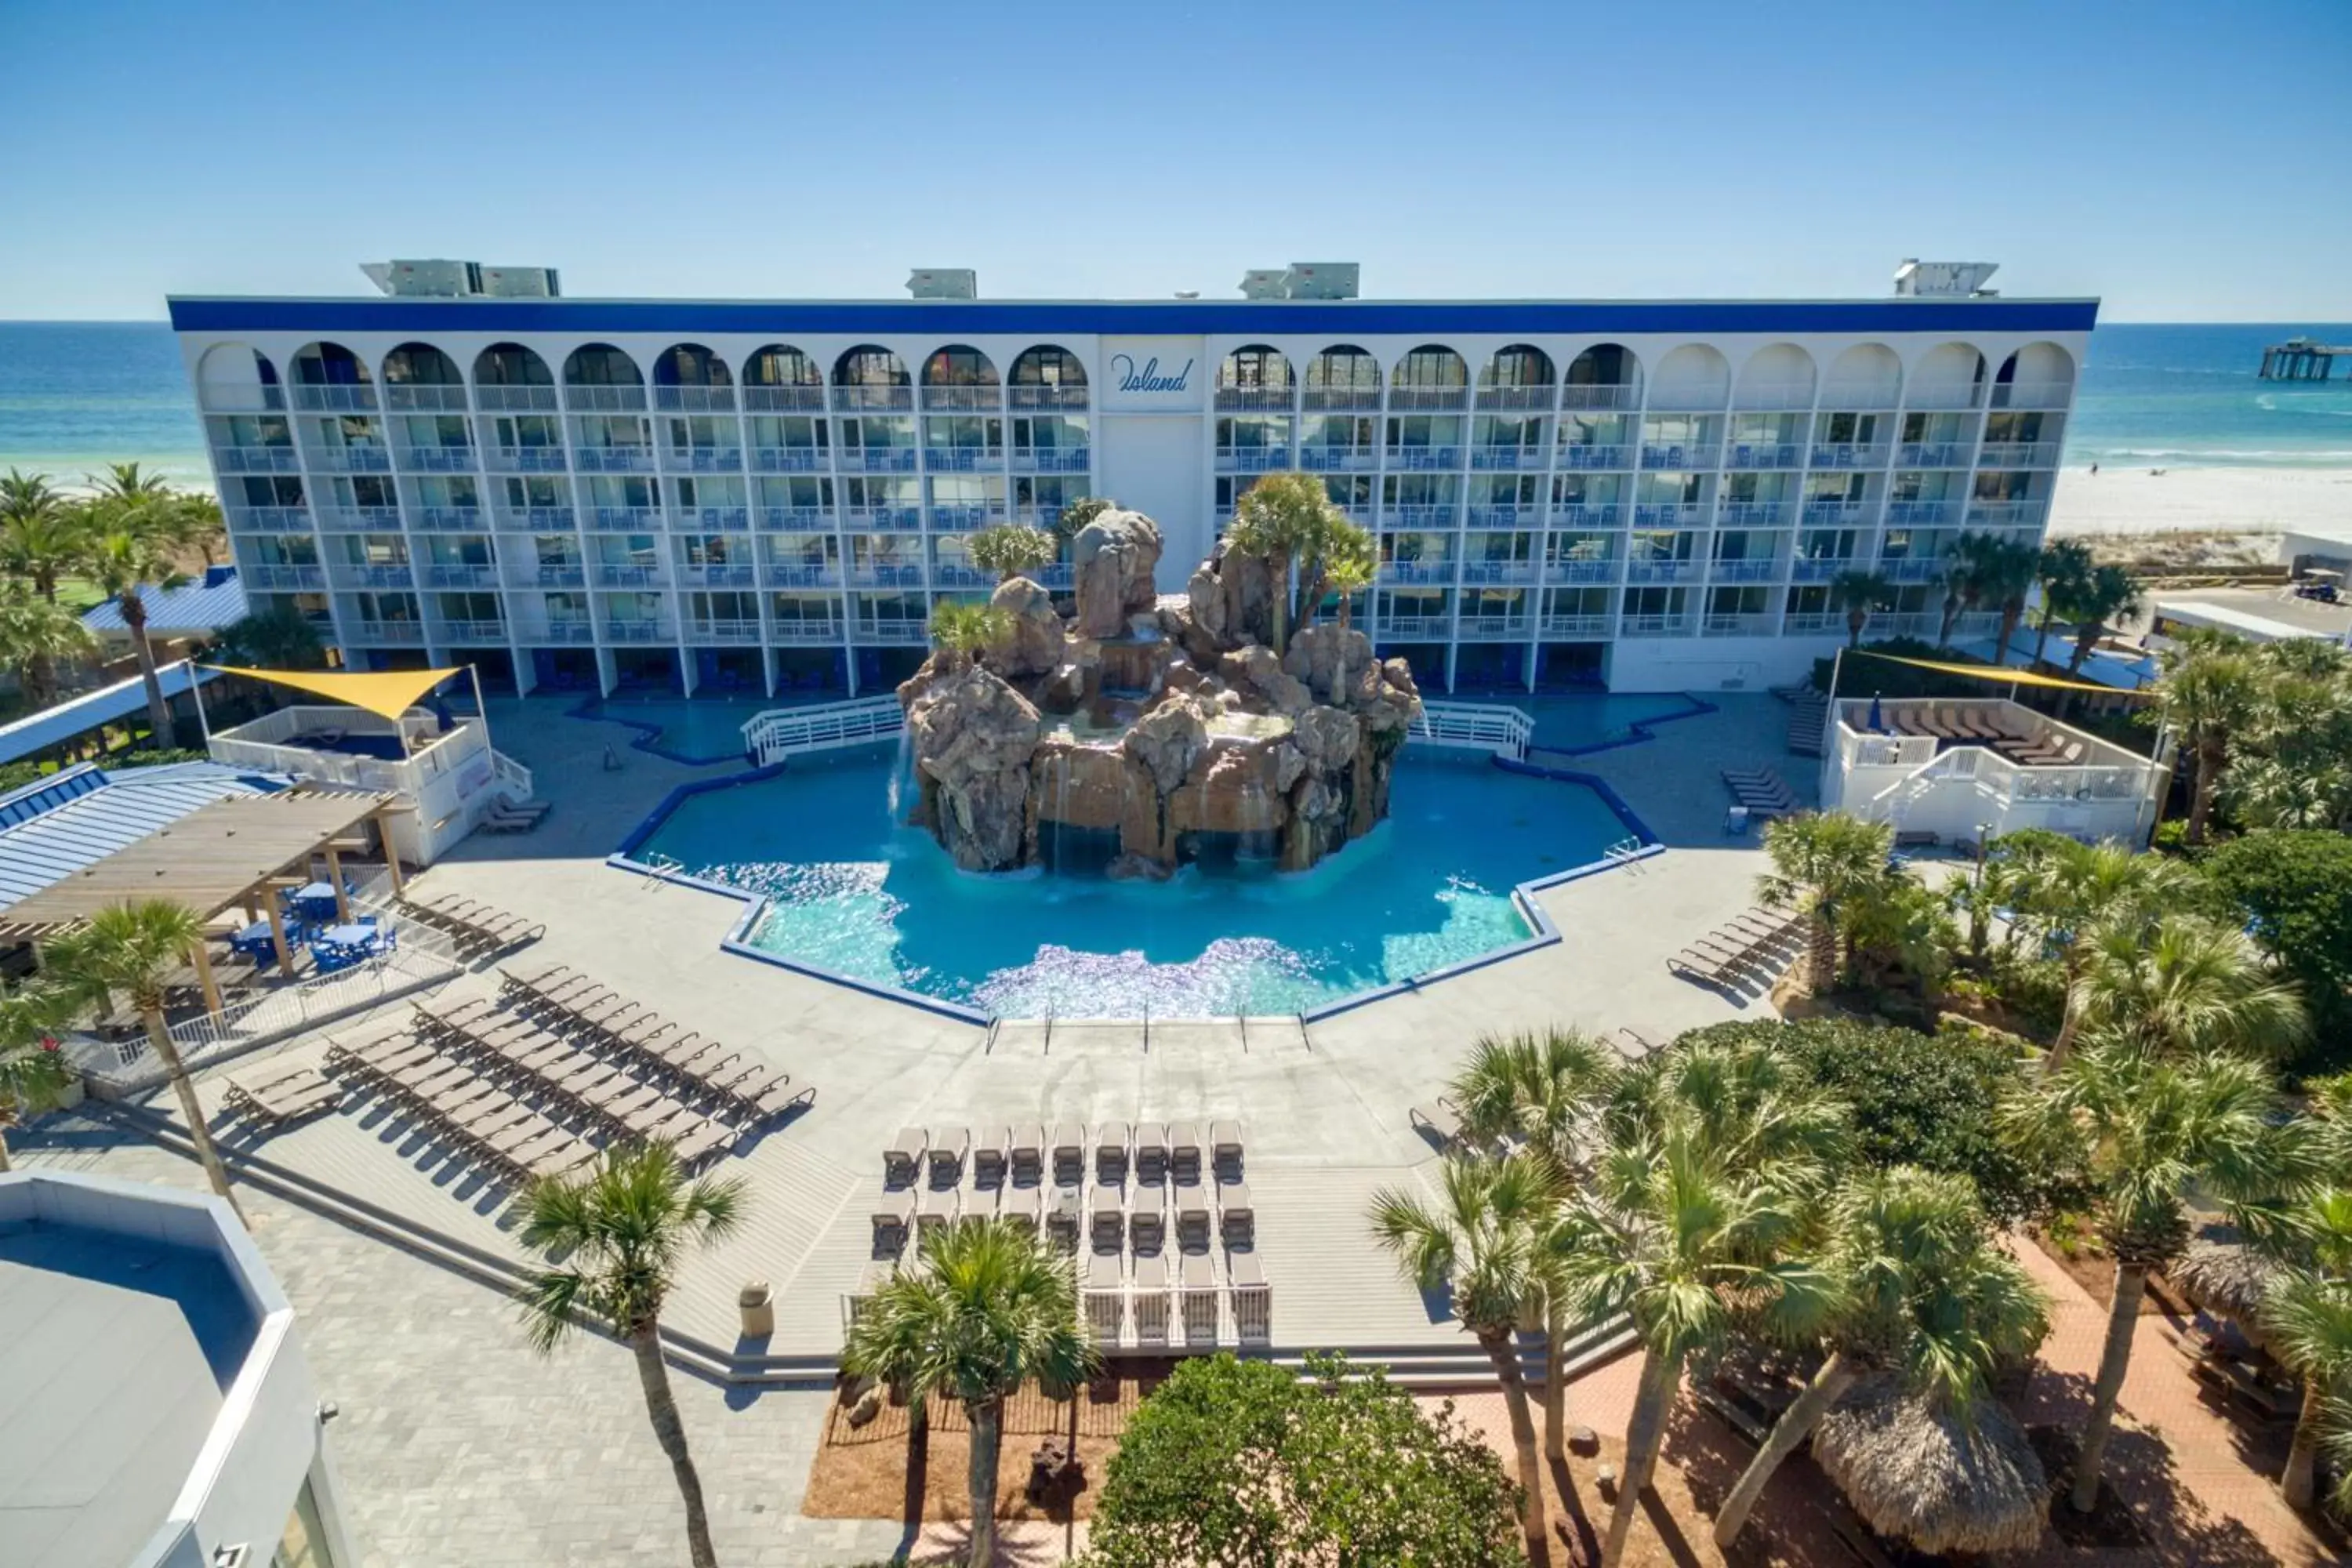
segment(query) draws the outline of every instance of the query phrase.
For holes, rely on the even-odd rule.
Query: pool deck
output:
[[[973,1025],[721,952],[719,942],[741,910],[736,900],[608,868],[604,858],[673,786],[721,775],[627,748],[621,728],[567,717],[562,701],[492,704],[496,744],[529,765],[551,812],[535,834],[473,838],[418,879],[423,892],[469,894],[548,925],[547,936],[515,963],[562,962],[705,1034],[759,1053],[818,1091],[814,1107],[714,1168],[747,1179],[752,1201],[743,1234],[686,1267],[669,1319],[674,1329],[716,1346],[736,1346],[736,1289],[755,1276],[776,1287],[780,1320],[769,1355],[829,1358],[840,1344],[841,1300],[870,1258],[869,1201],[880,1191],[880,1151],[900,1126],[976,1126],[1033,1121],[1233,1120],[1242,1123],[1277,1348],[1461,1349],[1466,1342],[1367,1240],[1361,1215],[1377,1187],[1430,1180],[1435,1153],[1408,1122],[1407,1107],[1434,1096],[1479,1033],[1570,1023],[1626,1047],[1620,1027],[1662,1041],[1688,1027],[1769,1011],[1672,977],[1663,961],[1680,945],[1748,906],[1762,860],[1757,838],[1724,837],[1721,766],[1773,764],[1810,797],[1813,766],[1785,752],[1786,707],[1762,695],[1722,698],[1721,711],[1662,725],[1654,741],[1578,759],[1613,785],[1665,843],[1664,854],[1537,894],[1563,940],[1304,1026],[1297,1019]],[[342,1109],[277,1134],[251,1136],[216,1114],[228,1142],[416,1226],[520,1265],[505,1194],[374,1101],[358,1096]],[[353,1020],[275,1049],[289,1063],[387,1025]],[[225,1076],[255,1068],[252,1058],[203,1075],[203,1101],[217,1113]],[[451,997],[496,984],[484,972],[453,984]],[[621,766],[602,767],[608,742]]]

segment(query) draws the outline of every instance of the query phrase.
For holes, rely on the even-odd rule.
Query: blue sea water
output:
[[[2326,390],[2258,382],[2260,349],[2299,331],[2337,342],[2352,342],[2352,324],[2304,323],[2101,326],[2095,331],[2066,444],[2068,463],[2141,466],[2352,467],[2352,382],[2343,374]],[[164,323],[0,323],[0,465],[74,477],[108,461],[137,459],[185,484],[209,483],[200,429],[175,342]]]
[[[1511,773],[1485,763],[1406,756],[1399,763],[1389,822],[1306,874],[1189,866],[1167,884],[1115,881],[1082,873],[979,876],[960,872],[927,835],[899,824],[893,754],[872,751],[801,764],[771,780],[688,797],[637,853],[675,857],[690,872],[775,900],[749,939],[754,946],[850,976],[1016,1016],[1190,1016],[1288,1013],[1455,963],[1524,940],[1531,931],[1509,896],[1514,885],[1593,861],[1627,831],[1603,801],[1587,787]]]

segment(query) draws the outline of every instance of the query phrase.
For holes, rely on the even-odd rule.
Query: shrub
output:
[[[2216,846],[2198,861],[2220,914],[2245,928],[2294,980],[2302,993],[2312,1025],[2311,1044],[2294,1065],[2298,1071],[2318,1074],[2352,1066],[2352,837],[2322,828],[2256,832]]]

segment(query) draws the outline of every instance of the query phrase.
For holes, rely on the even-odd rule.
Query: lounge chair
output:
[[[1202,1143],[1198,1125],[1190,1121],[1171,1123],[1168,1133],[1171,1166],[1176,1181],[1181,1184],[1197,1183],[1200,1179],[1202,1167]]]
[[[960,1180],[971,1145],[970,1134],[965,1128],[940,1129],[931,1135],[927,1156],[929,1177],[933,1185],[952,1185]]]
[[[908,1188],[886,1189],[870,1213],[875,1246],[903,1246],[912,1232],[917,1206],[915,1195]]]
[[[1129,1130],[1126,1122],[1108,1122],[1097,1127],[1095,1139],[1096,1180],[1099,1183],[1116,1184],[1124,1184],[1128,1168]]]
[[[1075,1247],[1079,1234],[1081,1215],[1081,1194],[1075,1185],[1055,1187],[1046,1215],[1047,1233],[1069,1247]]]
[[[1011,1134],[1003,1125],[985,1129],[972,1149],[971,1165],[973,1185],[981,1187],[1003,1186],[1007,1180],[1008,1154]]]
[[[1043,1130],[1037,1123],[1021,1124],[1012,1130],[1009,1152],[1010,1178],[1013,1184],[1037,1184],[1043,1181],[1042,1153],[1044,1143]]]
[[[1229,1121],[1218,1121],[1212,1123],[1210,1136],[1216,1175],[1220,1181],[1238,1181],[1242,1179],[1244,1143],[1238,1124]]]
[[[1023,1186],[1006,1186],[999,1194],[999,1214],[1002,1218],[1023,1226],[1034,1232],[1041,1226],[1045,1212],[1045,1189],[1034,1184]]]
[[[1221,1234],[1228,1245],[1250,1243],[1254,1238],[1254,1209],[1250,1193],[1245,1184],[1237,1182],[1219,1186],[1216,1190],[1219,1211]]]
[[[1212,1215],[1207,1190],[1198,1184],[1175,1188],[1175,1212],[1179,1246],[1189,1247],[1205,1246],[1208,1239]]]
[[[1116,1251],[1123,1246],[1126,1222],[1125,1190],[1119,1186],[1098,1185],[1089,1191],[1087,1208],[1087,1233],[1094,1247]]]
[[[1465,1136],[1465,1123],[1449,1100],[1440,1098],[1428,1106],[1416,1105],[1409,1109],[1409,1120],[1414,1126],[1435,1138],[1442,1151],[1468,1147]]]
[[[917,1177],[928,1150],[928,1137],[921,1129],[903,1128],[884,1152],[885,1181],[892,1185],[911,1184]]]
[[[1052,1179],[1056,1186],[1076,1187],[1083,1180],[1085,1169],[1085,1135],[1082,1128],[1076,1123],[1060,1123],[1054,1128],[1051,1142]]]
[[[1134,1258],[1132,1280],[1129,1294],[1138,1345],[1165,1345],[1168,1339],[1170,1270],[1164,1252],[1139,1253]]]
[[[1153,1121],[1136,1124],[1134,1134],[1134,1163],[1139,1182],[1152,1183],[1161,1182],[1167,1173],[1170,1152],[1169,1129],[1163,1124]]]
[[[1160,1185],[1139,1185],[1127,1216],[1131,1246],[1138,1252],[1156,1251],[1165,1244],[1167,1213],[1162,1201],[1166,1190]]]
[[[1185,1251],[1179,1262],[1179,1292],[1184,1337],[1186,1343],[1213,1344],[1217,1337],[1219,1319],[1219,1294],[1211,1257],[1204,1251]]]
[[[917,1215],[919,1226],[926,1231],[950,1222],[958,1215],[959,1195],[956,1187],[927,1187],[920,1192],[918,1202]]]
[[[225,1102],[254,1123],[273,1128],[283,1126],[339,1104],[344,1090],[315,1068],[307,1066],[260,1079],[229,1079],[225,1092]]]

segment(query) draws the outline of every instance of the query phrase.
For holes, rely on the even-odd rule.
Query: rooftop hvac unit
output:
[[[479,292],[485,296],[501,298],[555,298],[560,296],[559,276],[556,269],[545,268],[482,266],[478,268]]]
[[[362,264],[362,271],[386,295],[407,297],[450,298],[496,297],[522,298],[551,298],[560,295],[558,274],[554,268],[511,267],[485,267],[477,262],[440,259],[396,259],[389,262]]]
[[[1251,300],[1279,300],[1286,297],[1287,269],[1254,268],[1245,271],[1240,286],[1244,298]]]
[[[1963,298],[1992,293],[1981,287],[1998,268],[1999,263],[1922,261],[1906,258],[1899,265],[1895,277],[1895,293],[1901,297]]]
[[[1327,262],[1323,263],[1292,263],[1287,270],[1286,297],[1296,300],[1345,300],[1358,298],[1360,264]]]
[[[906,284],[914,299],[970,300],[977,297],[976,270],[965,268],[916,268],[911,273]]]

